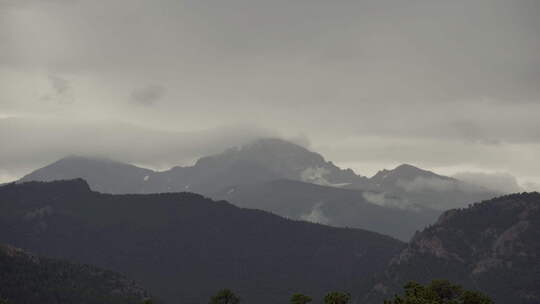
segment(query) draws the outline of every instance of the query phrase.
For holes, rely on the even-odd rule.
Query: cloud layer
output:
[[[65,129],[80,130],[73,121],[88,121],[86,129],[109,130],[92,133],[101,153],[117,156],[120,150],[108,134],[121,134],[123,123],[175,133],[194,132],[239,124],[256,125],[291,137],[306,133],[314,148],[339,164],[349,164],[363,175],[375,168],[409,162],[451,173],[462,171],[511,172],[519,178],[540,182],[540,167],[535,160],[540,153],[540,85],[540,17],[540,2],[528,0],[509,1],[503,0],[411,1],[389,0],[334,1],[316,0],[231,0],[226,2],[214,0],[111,0],[106,2],[83,0],[0,0],[0,117],[18,117],[33,125],[42,124],[47,131],[57,120]],[[40,142],[42,150],[68,153],[88,145],[86,136],[71,136],[69,144],[53,140],[41,141],[38,136],[48,136],[37,128],[24,127],[23,138]],[[14,134],[2,137],[2,146],[10,145],[10,155],[25,155],[28,143],[13,142]],[[159,163],[170,148],[168,142],[160,139],[153,147],[151,163]],[[31,166],[23,160],[6,158],[1,169]],[[145,131],[130,137],[131,142],[149,141]]]

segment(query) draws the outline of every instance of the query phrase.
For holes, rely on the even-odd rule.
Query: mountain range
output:
[[[134,193],[159,193],[188,191],[202,194],[215,199],[225,199],[239,206],[265,210],[293,219],[303,219],[340,227],[352,227],[368,229],[407,240],[418,230],[433,222],[442,211],[465,206],[472,202],[493,197],[501,194],[448,177],[443,176],[408,165],[402,165],[392,170],[384,170],[369,178],[357,174],[350,169],[341,169],[320,155],[301,146],[280,139],[268,138],[257,140],[243,146],[230,148],[222,153],[201,158],[192,166],[177,166],[165,171],[155,171],[111,160],[74,156],[64,158],[23,177],[19,182],[34,181],[48,181],[81,178],[85,179],[93,190],[105,193],[119,194]],[[377,218],[382,218],[380,223],[372,222]]]
[[[44,256],[55,265],[69,265],[50,268],[46,262],[37,265],[48,271],[62,269],[62,273],[73,273],[70,265],[89,264],[123,273],[136,280],[166,303],[199,303],[221,288],[230,287],[247,302],[267,303],[285,301],[296,291],[314,296],[317,302],[328,290],[350,291],[356,303],[378,304],[399,292],[405,283],[412,280],[424,283],[441,278],[487,294],[497,303],[534,304],[540,300],[540,194],[536,193],[512,194],[472,204],[468,207],[445,211],[434,224],[417,233],[408,244],[383,235],[359,229],[337,228],[301,221],[289,220],[263,211],[239,208],[224,201],[214,201],[192,193],[177,193],[126,195],[102,194],[91,190],[86,182],[79,179],[70,181],[13,183],[0,187],[0,243],[9,243]],[[28,268],[0,274],[0,278],[12,278],[15,272],[19,281],[33,287],[32,278],[23,273],[44,273],[30,262]],[[18,269],[18,262],[3,259],[0,253],[0,265],[6,269]],[[112,273],[101,288],[109,288],[111,282],[129,282]],[[86,282],[85,271],[80,275],[75,270],[76,278]],[[19,250],[7,246],[8,257]],[[103,271],[91,271],[101,280]],[[58,258],[70,260],[69,264],[54,261]],[[20,290],[12,286],[7,291]],[[53,281],[61,287],[65,283]],[[94,269],[91,265],[81,269]]]
[[[293,293],[300,291],[320,300],[324,293],[334,290],[347,290],[358,296],[369,290],[371,276],[384,270],[389,261],[404,247],[404,243],[390,237],[360,229],[337,228],[301,221],[289,220],[263,211],[239,208],[224,201],[214,201],[192,193],[180,193],[112,195],[93,192],[83,179],[69,181],[13,183],[0,187],[0,242],[10,244],[47,257],[65,259],[78,263],[90,264],[120,272],[139,282],[152,293],[168,303],[202,303],[219,289],[230,288],[242,296],[245,302],[269,303],[286,302]]]

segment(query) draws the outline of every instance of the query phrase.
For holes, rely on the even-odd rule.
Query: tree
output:
[[[416,282],[409,282],[404,287],[404,296],[400,296],[396,295],[393,300],[387,300],[383,302],[386,304],[493,304],[493,301],[487,296],[475,291],[465,290],[460,286],[453,284],[446,280],[435,280],[425,286],[424,286]]]
[[[312,301],[312,298],[308,296],[298,293],[297,293],[292,296],[290,301],[291,303],[292,304],[306,304]]]
[[[227,289],[223,289],[218,292],[215,296],[211,297],[209,304],[239,304],[240,300],[231,290]]]
[[[327,304],[346,304],[351,300],[351,296],[349,293],[335,292],[331,292],[326,295],[324,299],[324,303]]]
[[[0,304],[9,304],[9,302],[5,299],[0,297]]]

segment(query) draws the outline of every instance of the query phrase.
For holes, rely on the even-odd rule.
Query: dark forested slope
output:
[[[271,303],[287,301],[292,293],[300,291],[319,297],[330,290],[356,290],[359,294],[371,275],[384,269],[390,259],[402,249],[404,244],[394,239],[376,233],[355,229],[334,228],[311,223],[288,220],[262,211],[242,209],[223,201],[217,202],[192,193],[137,195],[114,195],[92,192],[84,181],[78,180],[45,183],[37,182],[0,186],[0,242],[6,242],[42,255],[64,258],[122,272],[139,281],[155,295],[161,296],[169,303],[202,303],[218,289],[228,287],[242,295],[246,302]]]
[[[140,304],[148,294],[132,281],[117,273],[100,269],[92,266],[72,263],[64,261],[40,257],[27,253],[20,249],[0,243],[0,298],[6,299],[12,304],[56,304],[67,303],[90,304]]]

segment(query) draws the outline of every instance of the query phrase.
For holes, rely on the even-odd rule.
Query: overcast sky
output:
[[[189,163],[195,158],[262,136],[279,136],[297,141],[324,155],[328,159],[364,175],[405,162],[446,174],[461,172],[505,172],[517,177],[520,184],[540,182],[540,0],[456,0],[450,1],[418,0],[192,0],[0,0],[0,181],[10,180],[68,154],[98,154],[158,168]]]

